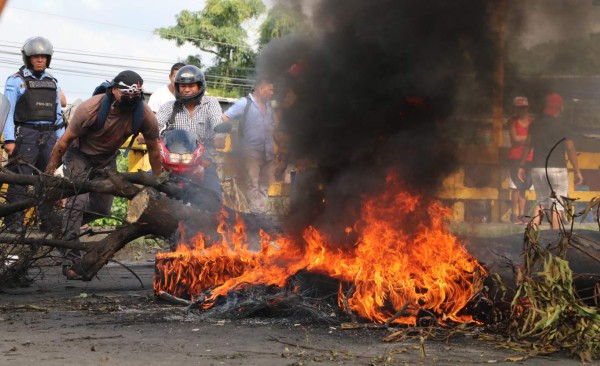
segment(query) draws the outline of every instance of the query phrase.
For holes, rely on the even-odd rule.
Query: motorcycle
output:
[[[170,130],[164,132],[161,139],[159,140],[161,159],[162,164],[165,169],[171,172],[180,185],[186,180],[196,181],[198,182],[202,180],[204,176],[204,169],[209,163],[203,159],[205,148],[203,144],[198,140],[197,135],[187,131],[174,129]]]
[[[171,173],[170,179],[183,188],[180,198],[185,202],[190,203],[216,214],[220,211],[222,203],[222,189],[215,168],[205,157],[206,148],[196,134],[183,130],[173,129],[164,131],[159,139],[161,162],[164,168]],[[206,141],[212,141],[216,133],[229,133],[232,126],[228,123],[224,123],[215,127],[213,135],[208,137]],[[178,234],[171,239],[171,250],[175,249],[179,240]],[[187,227],[186,232],[190,233],[194,230]],[[216,232],[207,234],[216,237]]]
[[[159,141],[161,158],[161,163],[165,169],[172,172],[175,177],[183,178],[183,180],[190,179],[198,181],[202,180],[204,176],[204,169],[211,163],[204,159],[205,147],[198,138],[197,135],[185,130],[175,129],[162,131],[161,137]],[[216,134],[220,134],[229,133],[233,127],[228,123],[222,123],[215,127],[212,135],[206,138],[207,141],[212,141]]]

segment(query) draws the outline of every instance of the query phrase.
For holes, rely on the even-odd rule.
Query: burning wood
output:
[[[222,240],[207,247],[202,239],[189,245],[181,245],[175,253],[158,254],[156,263],[155,292],[164,291],[177,296],[200,300],[200,305],[204,310],[213,307],[220,297],[227,296],[229,292],[259,285],[283,288],[289,286],[288,279],[301,271],[327,276],[338,282],[338,306],[363,318],[379,323],[391,322],[395,323],[414,324],[419,310],[425,310],[436,315],[439,322],[451,321],[462,322],[472,319],[459,313],[479,289],[484,270],[455,237],[446,230],[444,219],[449,212],[436,203],[432,203],[424,210],[420,199],[403,191],[394,179],[389,179],[386,192],[364,202],[361,220],[346,231],[356,234],[357,240],[351,250],[341,250],[328,240],[327,236],[312,226],[305,230],[302,243],[285,236],[272,238],[262,232],[262,250],[257,253],[249,251],[241,222],[230,229],[223,224],[220,229]],[[352,286],[356,289],[345,298],[348,286]],[[407,227],[407,222],[417,222],[416,227]]]

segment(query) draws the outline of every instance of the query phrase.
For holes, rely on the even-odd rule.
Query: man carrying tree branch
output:
[[[142,86],[143,80],[137,73],[127,70],[118,74],[107,87],[105,94],[96,95],[82,103],[77,109],[70,122],[66,131],[56,144],[53,150],[46,170],[46,174],[53,174],[64,155],[65,177],[74,180],[82,180],[89,179],[99,170],[106,167],[116,168],[116,158],[123,143],[131,136],[141,132],[145,140],[153,173],[157,176],[161,171],[158,123],[154,114],[148,105],[143,101]],[[74,240],[78,238],[81,225],[110,214],[114,195],[91,192],[71,197],[68,201],[62,217],[63,239]],[[80,254],[76,251],[64,252],[66,260],[63,265],[63,273],[70,279],[77,279],[81,276],[77,271]]]

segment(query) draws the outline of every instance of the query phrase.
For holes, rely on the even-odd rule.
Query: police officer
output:
[[[44,172],[52,150],[58,138],[64,133],[64,128],[59,128],[62,120],[62,112],[60,98],[60,89],[55,78],[46,71],[50,64],[53,53],[53,47],[49,40],[43,37],[37,36],[28,39],[24,44],[21,51],[24,65],[6,80],[5,94],[11,105],[9,114],[4,129],[4,148],[9,156],[8,168],[12,171],[19,174],[34,174],[35,170]],[[7,204],[13,204],[27,198],[27,188],[20,185],[10,185],[7,194]],[[23,229],[23,211],[4,217],[5,226],[9,231],[17,232]],[[45,231],[51,230],[53,225],[50,219],[50,206],[46,204],[40,206],[38,213],[41,220],[41,229]]]

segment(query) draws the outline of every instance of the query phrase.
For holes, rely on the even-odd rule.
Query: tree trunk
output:
[[[77,269],[82,275],[82,281],[90,281],[104,265],[106,265],[116,252],[123,248],[126,244],[142,236],[149,234],[148,227],[134,224],[134,225],[119,227],[103,239],[97,242],[85,249],[86,251]]]
[[[185,224],[194,231],[212,232],[216,229],[218,222],[215,214],[193,208],[192,206],[188,206],[179,201],[172,200],[151,188],[143,188],[131,201],[126,220],[129,223],[135,223],[149,228],[154,233],[164,237],[168,237],[175,233],[180,222]]]

